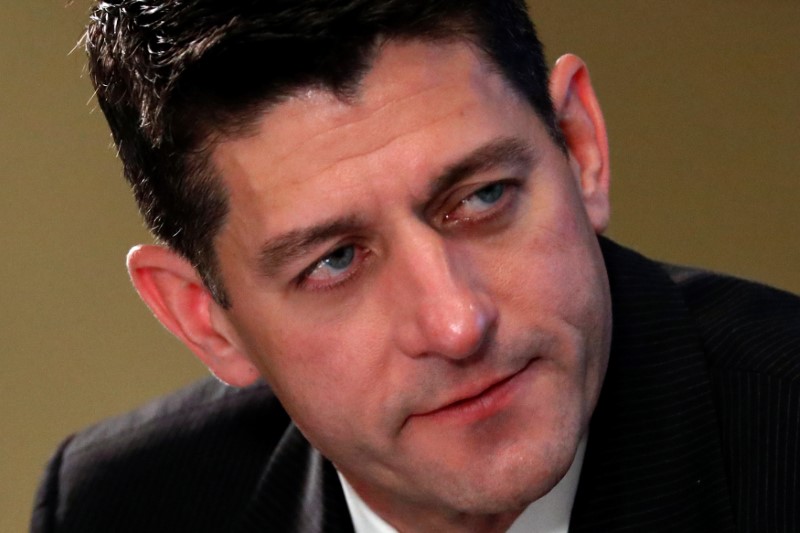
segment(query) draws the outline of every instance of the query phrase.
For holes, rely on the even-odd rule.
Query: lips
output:
[[[514,372],[489,381],[476,387],[472,386],[470,392],[453,395],[452,399],[446,400],[433,409],[412,415],[414,417],[438,419],[453,418],[464,418],[471,420],[488,416],[505,406],[514,390],[519,377],[527,371],[534,360],[531,360],[522,368]]]

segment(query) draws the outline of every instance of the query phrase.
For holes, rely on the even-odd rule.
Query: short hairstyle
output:
[[[547,71],[542,49],[523,0],[102,0],[94,7],[85,37],[90,75],[142,216],[154,236],[190,261],[217,302],[228,308],[231,304],[222,283],[213,241],[224,222],[229,207],[223,183],[210,164],[210,152],[218,141],[248,132],[267,109],[306,87],[321,87],[344,99],[354,95],[380,44],[388,40],[467,41],[478,48],[540,116],[554,140],[563,146],[548,92]]]

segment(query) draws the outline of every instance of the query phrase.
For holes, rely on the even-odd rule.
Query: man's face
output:
[[[386,517],[407,512],[498,513],[520,508],[549,490],[567,470],[594,408],[606,366],[610,333],[610,295],[595,233],[603,226],[586,215],[577,166],[556,146],[533,110],[466,45],[386,44],[353,102],[344,103],[321,89],[300,93],[265,114],[254,135],[224,142],[214,150],[213,160],[230,194],[230,217],[216,241],[222,272],[233,306],[225,315],[243,352],[251,358],[309,441],[333,461],[364,499]]]

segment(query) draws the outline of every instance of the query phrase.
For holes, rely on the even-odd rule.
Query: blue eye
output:
[[[459,215],[468,218],[478,215],[489,210],[499,202],[505,195],[507,188],[506,184],[501,182],[491,184],[476,191],[464,199],[461,203]]]
[[[463,224],[475,225],[506,220],[513,212],[520,185],[512,180],[505,180],[487,184],[466,194],[452,210],[445,214],[443,221],[445,225],[452,227]]]
[[[495,203],[501,198],[505,190],[505,184],[501,183],[495,183],[479,190],[474,193],[474,196],[485,203]]]
[[[325,265],[326,266],[333,270],[341,270],[345,269],[351,265],[355,256],[355,251],[353,246],[345,246],[336,250],[330,254],[321,261],[319,266]]]
[[[348,245],[337,248],[311,266],[303,273],[301,281],[303,285],[310,287],[334,285],[349,277],[357,267],[356,263],[363,254],[355,245]]]

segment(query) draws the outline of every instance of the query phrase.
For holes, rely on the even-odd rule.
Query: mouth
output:
[[[459,423],[469,423],[478,421],[489,417],[505,408],[511,402],[516,391],[536,359],[532,359],[522,368],[511,374],[482,386],[477,392],[467,394],[432,410],[415,414],[409,418],[427,419],[432,421],[443,422],[447,421]]]

